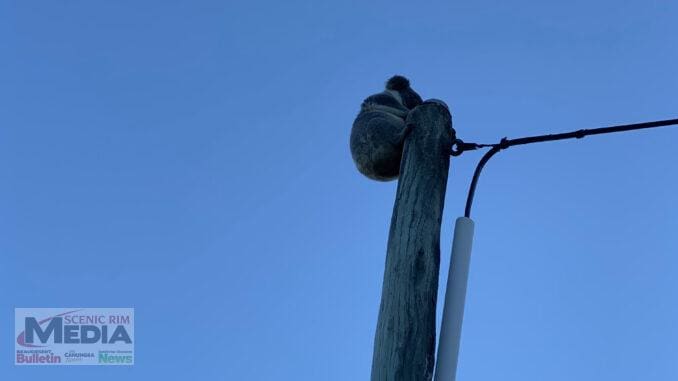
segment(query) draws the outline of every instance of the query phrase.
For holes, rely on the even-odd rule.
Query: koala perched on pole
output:
[[[387,81],[385,91],[368,97],[363,101],[360,111],[353,124],[350,140],[351,153],[358,170],[364,175],[372,179],[382,181],[389,181],[398,178],[404,141],[408,131],[405,121],[410,110],[422,103],[422,99],[410,86],[409,80],[403,76],[395,75]]]

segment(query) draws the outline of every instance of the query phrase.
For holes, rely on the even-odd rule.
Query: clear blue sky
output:
[[[0,328],[0,377],[4,380],[187,380],[366,380],[369,376],[388,230],[396,183],[375,183],[357,174],[348,151],[349,129],[363,97],[381,90],[385,80],[394,73],[407,74],[423,97],[443,98],[451,106],[458,135],[469,141],[494,142],[500,138],[678,117],[678,4],[674,1],[433,1],[418,3],[399,1],[63,1],[0,1]],[[675,166],[678,128],[516,148],[500,154],[489,164],[479,186],[474,213],[476,233],[459,370],[459,380],[677,380],[678,374],[678,171]],[[132,367],[14,367],[13,362],[13,307],[136,307],[136,364]],[[470,176],[481,153],[470,153],[452,161],[442,235],[441,285],[446,279],[453,220],[461,214]]]

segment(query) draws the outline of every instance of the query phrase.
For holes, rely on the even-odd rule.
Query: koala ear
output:
[[[393,91],[397,92],[400,96],[401,101],[404,106],[409,109],[412,109],[422,103],[422,99],[415,91],[411,89],[409,80],[405,77],[400,75],[395,75],[388,80],[386,84],[387,91]]]
[[[386,89],[389,90],[399,91],[404,90],[410,87],[410,83],[408,79],[403,76],[397,75],[395,75],[388,80],[386,84]]]

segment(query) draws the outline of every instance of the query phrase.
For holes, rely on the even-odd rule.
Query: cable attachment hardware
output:
[[[452,156],[460,156],[463,152],[473,150],[475,150],[479,148],[475,143],[466,143],[462,141],[464,140],[459,139],[455,139],[452,146],[451,153]]]
[[[501,144],[485,144],[471,143],[467,143],[460,139],[455,139],[452,146],[451,153],[452,156],[460,156],[463,152],[476,150],[480,148],[485,148],[498,146],[504,143],[505,137]]]

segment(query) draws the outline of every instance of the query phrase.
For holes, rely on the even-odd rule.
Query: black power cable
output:
[[[486,144],[466,143],[459,139],[455,141],[451,154],[454,156],[459,156],[464,152],[486,147],[491,147],[480,160],[475,170],[469,190],[465,210],[465,217],[470,218],[471,211],[478,180],[484,167],[491,157],[502,150],[513,146],[544,142],[571,139],[579,139],[586,136],[629,131],[668,126],[678,125],[678,119],[665,120],[632,124],[611,126],[591,129],[583,129],[575,131],[563,133],[533,136],[514,139],[503,138],[498,144]]]

